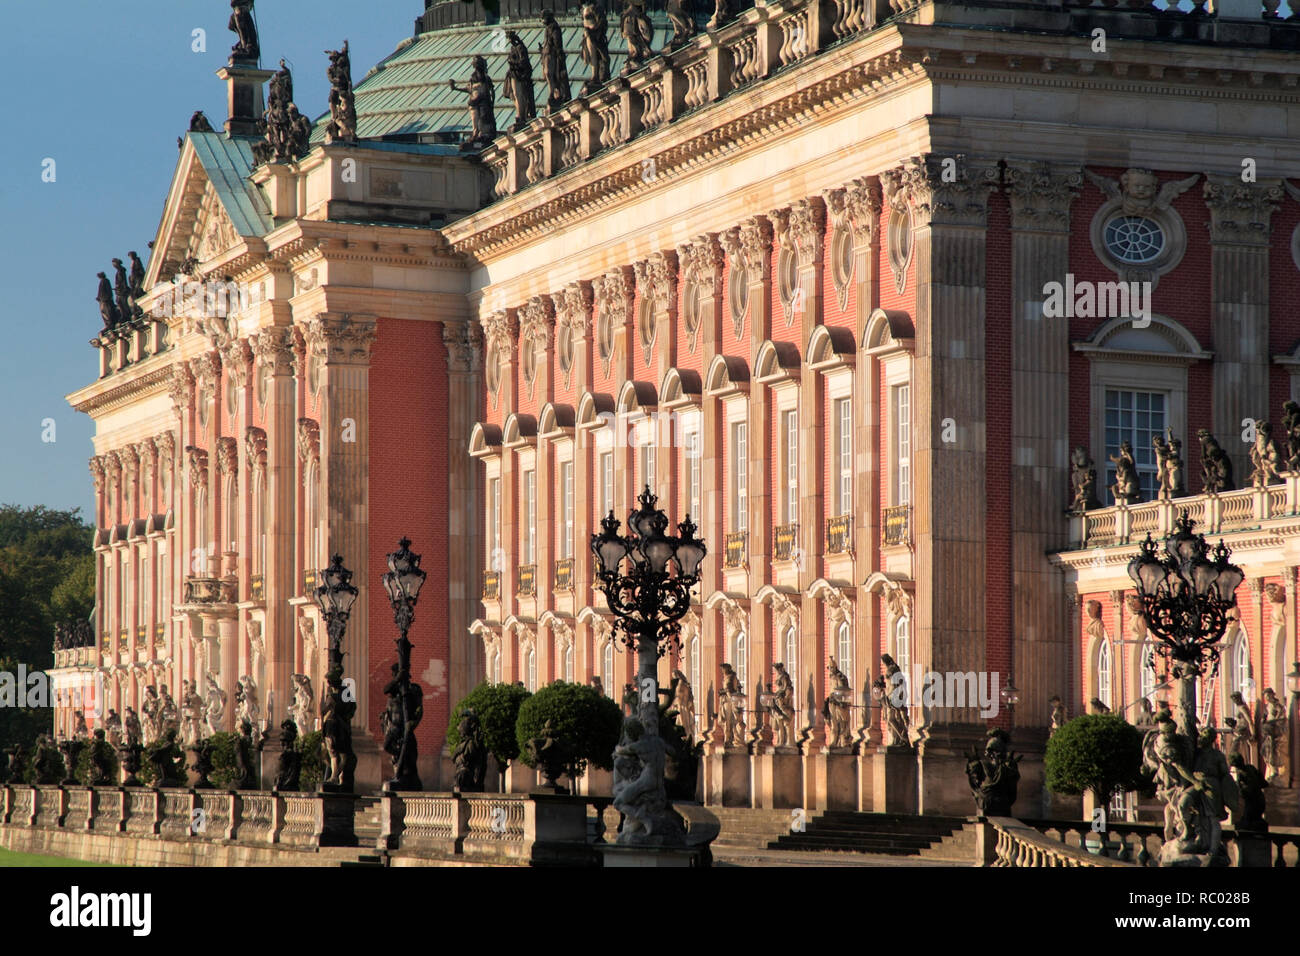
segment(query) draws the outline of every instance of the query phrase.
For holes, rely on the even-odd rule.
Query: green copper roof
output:
[[[252,145],[258,139],[247,137],[228,137],[223,133],[209,133],[189,132],[188,137],[205,172],[239,235],[244,236],[263,236],[273,228],[273,222],[260,192],[248,179],[254,168]]]
[[[515,30],[529,50],[533,68],[536,103],[542,112],[549,94],[541,73],[539,49],[544,33],[540,20],[528,19],[493,25],[477,25],[438,29],[406,41],[355,85],[359,139],[402,135],[457,143],[470,128],[466,94],[450,90],[448,80],[454,79],[463,86],[471,72],[471,58],[477,54],[484,56],[496,88],[496,117],[499,130],[508,128],[515,118],[512,102],[501,91],[507,67],[506,28]],[[556,16],[564,37],[571,87],[575,96],[590,73],[579,54],[582,37],[581,21],[573,17]],[[619,32],[617,15],[608,15],[612,75],[617,75],[626,60],[626,43]],[[651,48],[659,50],[669,32],[664,14],[651,12],[657,31]],[[328,115],[315,125],[313,143],[322,139]]]

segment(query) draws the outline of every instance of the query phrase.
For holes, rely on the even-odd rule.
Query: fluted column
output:
[[[1270,362],[1269,347],[1269,244],[1272,212],[1283,194],[1279,180],[1242,183],[1239,178],[1210,177],[1204,185],[1204,196],[1210,212],[1211,256],[1211,311],[1213,346],[1213,432],[1232,459],[1239,485],[1244,485],[1250,473],[1247,444],[1234,439],[1241,434],[1243,420],[1270,418],[1269,397]]]
[[[1068,323],[1042,316],[1043,284],[1064,281],[1069,268],[1070,206],[1083,181],[1078,167],[1052,167],[1045,163],[1010,163],[1005,172],[1012,224],[1012,278],[1010,322],[1012,406],[1011,413],[1011,514],[1012,604],[1010,626],[1014,678],[1022,692],[1016,720],[1022,725],[1045,726],[1050,720],[1049,698],[1069,680],[1062,578],[1048,562],[1045,555],[1068,546],[1068,526],[1062,515],[1067,478],[1070,396]]]
[[[322,360],[320,422],[325,555],[342,554],[345,565],[352,570],[359,594],[352,608],[344,645],[344,678],[354,678],[358,704],[353,726],[368,733],[371,709],[369,702],[368,615],[372,576],[369,572],[369,491],[368,472],[369,450],[369,377],[371,353],[378,329],[375,316],[326,313],[307,321],[305,331],[309,352]],[[284,452],[292,455],[292,430]],[[276,386],[276,396],[285,385]]]

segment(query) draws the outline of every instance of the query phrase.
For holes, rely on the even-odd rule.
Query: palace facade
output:
[[[663,660],[661,683],[679,669],[693,687],[705,801],[739,805],[968,814],[965,761],[992,725],[1010,730],[1023,760],[1020,813],[1045,813],[1041,762],[1055,695],[1075,715],[1094,697],[1125,714],[1159,686],[1123,568],[1144,533],[1168,531],[1180,507],[1229,544],[1248,575],[1220,673],[1202,695],[1218,720],[1226,689],[1277,690],[1297,726],[1284,682],[1295,652],[1294,479],[1253,491],[1200,495],[1198,430],[1217,435],[1243,485],[1250,471],[1243,419],[1280,419],[1299,361],[1300,322],[1286,306],[1299,278],[1300,172],[1287,132],[1300,118],[1294,66],[1300,27],[1242,0],[1211,13],[1129,5],[792,0],[748,8],[666,53],[661,19],[650,63],[624,76],[618,42],[608,84],[518,128],[503,97],[492,144],[470,154],[464,100],[446,86],[481,53],[498,81],[506,68],[498,26],[445,3],[429,7],[410,40],[357,85],[358,143],[322,142],[292,163],[257,163],[252,152],[264,70],[223,70],[232,106],[225,132],[188,135],[148,267],[146,309],[180,282],[232,282],[253,291],[245,309],[219,319],[197,304],[101,345],[101,378],[71,400],[96,419],[100,667],[119,711],[150,683],[255,680],[277,725],[301,673],[320,686],[323,628],[310,597],[313,571],[340,552],[362,590],[347,633],[346,673],[358,675],[357,735],[374,737],[396,631],[377,583],[385,553],[407,534],[430,572],[411,636],[427,709],[420,740],[430,786],[450,783],[438,761],[450,706],[477,681],[593,680],[618,698],[634,664],[615,644],[587,544],[607,512],[624,517],[647,485],[675,523],[689,513],[711,550],[680,646]],[[1109,459],[1130,441],[1145,500],[1156,495],[1153,435],[1181,441],[1190,498],[1069,514],[1071,448],[1089,450],[1108,506]],[[888,654],[914,684],[905,739],[892,741],[870,687]],[[776,747],[763,705],[778,661],[796,684],[795,747]],[[824,712],[832,657],[851,687],[851,741],[831,741]],[[722,663],[733,665],[746,697],[743,739],[729,739],[719,719]],[[577,6],[558,5],[575,90],[583,75]],[[540,4],[504,11],[530,50],[541,41]],[[1295,804],[1289,765],[1269,799]],[[1065,314],[1048,305],[1054,283],[1071,294]],[[949,693],[923,696],[926,673],[938,674]]]

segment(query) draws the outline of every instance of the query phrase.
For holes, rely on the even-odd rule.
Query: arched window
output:
[[[910,618],[903,616],[897,619],[894,626],[894,659],[904,678],[904,685],[908,690],[908,700],[910,698],[911,657],[910,636]]]
[[[838,665],[841,671],[851,680],[854,672],[853,651],[851,632],[848,622],[844,621],[839,626],[837,635]]]
[[[307,524],[306,547],[307,559],[305,563],[307,570],[318,570],[322,565],[320,554],[319,467],[314,461],[308,468],[306,483],[306,512]]]
[[[796,629],[792,623],[785,631],[785,646],[784,650],[786,670],[794,681],[798,684],[798,637]]]
[[[1155,706],[1156,676],[1154,665],[1153,644],[1148,640],[1143,647],[1140,668],[1140,682],[1141,696],[1147,700],[1153,707]]]
[[[612,698],[615,692],[614,683],[614,649],[612,640],[605,643],[603,655],[602,681],[606,695]]]
[[[571,642],[564,647],[563,660],[564,680],[570,683],[574,682],[574,648]]]
[[[734,668],[743,692],[748,693],[750,689],[747,680],[747,636],[742,629],[736,633],[733,640],[733,652]]]
[[[526,674],[525,679],[526,685],[529,691],[534,692],[537,690],[537,666],[536,653],[535,649],[530,647],[527,652],[526,657]]]
[[[1099,700],[1109,708],[1113,709],[1112,692],[1112,654],[1109,641],[1103,639],[1099,646],[1097,660],[1097,683]]]
[[[236,550],[239,537],[238,528],[238,510],[237,505],[238,479],[232,475],[225,478],[225,493],[224,497],[225,523],[224,535],[226,548],[232,551]]]
[[[256,504],[257,525],[255,529],[254,546],[256,550],[256,574],[266,574],[266,556],[268,529],[268,515],[267,482],[265,469],[259,469],[258,477],[256,481]]]

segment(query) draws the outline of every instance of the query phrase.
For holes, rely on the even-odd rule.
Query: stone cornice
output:
[[[123,382],[119,377],[114,377],[112,387],[101,391],[92,386],[90,390],[83,390],[82,397],[71,396],[69,400],[74,411],[90,414],[112,411],[157,393],[167,391],[172,381],[172,366],[165,365]]]

